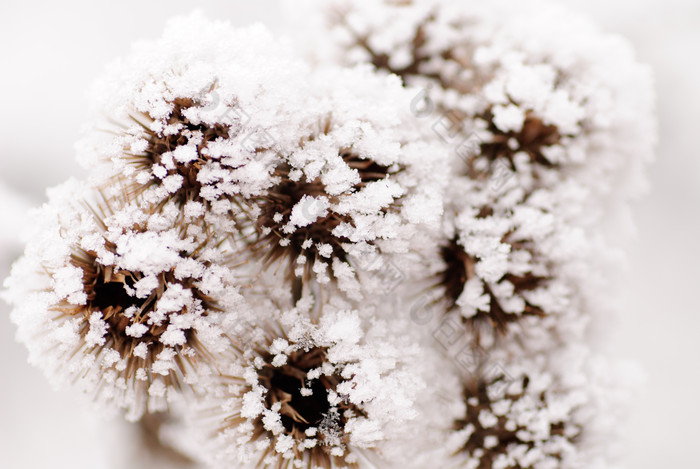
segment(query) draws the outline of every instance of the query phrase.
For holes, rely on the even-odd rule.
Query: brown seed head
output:
[[[295,461],[301,461],[310,466],[327,469],[344,467],[355,468],[356,464],[346,462],[344,457],[331,454],[331,448],[344,447],[349,443],[349,438],[344,432],[344,428],[349,418],[364,415],[363,411],[353,404],[343,401],[336,405],[331,405],[329,401],[329,392],[336,391],[337,387],[344,379],[336,372],[309,378],[309,372],[320,368],[326,360],[327,348],[315,346],[308,349],[300,349],[287,354],[287,363],[279,367],[272,364],[274,356],[265,349],[258,349],[256,353],[263,359],[264,365],[258,369],[258,383],[265,389],[264,406],[269,410],[278,405],[282,424],[284,428],[283,435],[291,436],[296,443],[293,449]],[[256,441],[261,438],[269,438],[271,443],[256,466],[261,468],[276,467],[283,467],[290,462],[280,454],[276,455],[274,466],[269,466],[264,460],[274,454],[273,449],[279,436],[267,430],[263,423],[263,417],[259,416],[254,422],[254,432],[250,441]],[[233,416],[227,420],[228,428],[243,424],[247,420],[239,416]],[[300,444],[311,438],[318,440],[312,448],[299,449]]]
[[[465,417],[456,421],[453,428],[457,431],[463,430],[469,425],[473,430],[461,450],[461,451],[480,461],[476,469],[492,469],[497,458],[515,447],[531,449],[544,442],[534,441],[528,438],[524,439],[521,432],[527,432],[527,428],[505,413],[495,411],[493,404],[497,401],[510,401],[512,406],[524,399],[536,399],[538,407],[547,407],[545,393],[534,397],[528,394],[529,379],[526,375],[521,380],[519,391],[513,392],[506,376],[499,374],[487,380],[477,380],[471,379],[465,383],[463,394],[467,409]],[[549,438],[566,438],[571,441],[577,440],[580,430],[571,431],[565,421],[553,421],[549,428]],[[495,417],[494,424],[485,425],[482,418],[484,413]],[[523,466],[516,463],[506,466],[506,469],[528,469],[532,466]],[[557,452],[548,454],[550,458],[561,461],[562,455]],[[498,396],[494,396],[493,389],[502,389]]]
[[[183,204],[190,200],[202,201],[200,197],[201,184],[198,178],[199,171],[206,162],[210,160],[208,153],[208,145],[218,139],[225,139],[230,136],[232,129],[231,125],[219,124],[211,125],[201,122],[195,124],[186,117],[187,109],[200,107],[199,103],[190,98],[175,98],[172,103],[172,111],[168,118],[161,124],[169,130],[153,131],[148,124],[152,121],[150,116],[144,115],[139,117],[131,116],[132,120],[138,124],[146,134],[147,142],[145,150],[138,154],[127,152],[127,159],[130,165],[139,171],[144,170],[151,172],[155,166],[164,166],[166,171],[165,176],[152,178],[147,184],[133,183],[131,190],[135,195],[154,185],[160,185],[165,177],[176,175],[181,176],[183,180],[181,188],[172,196],[178,203]],[[165,155],[182,146],[188,145],[192,141],[196,142],[197,157],[194,161],[183,162],[171,157],[164,161]],[[175,132],[170,131],[171,126],[177,128]]]
[[[286,275],[290,281],[296,280],[295,268],[301,255],[305,260],[301,279],[306,282],[311,278],[313,265],[316,261],[337,259],[343,262],[348,262],[348,256],[343,245],[352,242],[347,238],[333,232],[341,224],[354,225],[351,215],[335,213],[332,208],[345,194],[330,196],[320,178],[310,180],[303,176],[295,180],[290,177],[292,166],[285,162],[280,164],[274,171],[273,176],[278,182],[262,196],[240,201],[240,205],[247,208],[244,213],[258,213],[257,217],[249,216],[240,222],[239,226],[252,225],[256,234],[249,246],[254,258],[260,259],[266,268],[275,265],[280,261],[287,264]],[[339,149],[339,155],[347,166],[358,172],[359,180],[350,192],[354,192],[365,187],[368,183],[381,180],[400,169],[381,165],[369,159],[362,158],[351,148]],[[284,228],[289,222],[293,210],[305,196],[316,198],[325,197],[331,206],[327,213],[306,226],[296,227],[292,233],[285,233]],[[318,134],[331,132],[331,119],[326,119],[320,126]],[[312,134],[308,140],[300,142],[301,147],[316,138],[316,134]],[[321,253],[320,246],[330,246],[330,252]],[[314,207],[305,207],[310,211]]]
[[[457,308],[457,302],[463,291],[467,281],[476,277],[475,268],[478,259],[468,253],[457,237],[454,237],[441,247],[440,254],[445,266],[443,270],[438,274],[437,285],[444,289],[445,297],[450,311]],[[481,325],[488,324],[495,330],[503,334],[507,331],[508,325],[519,320],[522,316],[536,316],[541,317],[547,315],[542,309],[527,302],[523,314],[515,314],[507,313],[501,306],[499,300],[488,284],[484,281],[484,292],[489,296],[490,306],[488,311],[479,311],[473,316],[469,318],[463,318],[464,323],[477,331]],[[549,279],[529,273],[519,276],[507,273],[499,281],[507,281],[513,284],[515,295],[542,287]]]

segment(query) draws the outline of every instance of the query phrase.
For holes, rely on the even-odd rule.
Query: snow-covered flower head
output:
[[[433,123],[436,131],[453,146],[457,171],[474,179],[491,180],[495,175],[508,169],[524,177],[519,183],[526,188],[551,187],[553,183],[572,174],[595,194],[605,194],[625,200],[639,189],[641,174],[652,155],[655,126],[652,109],[652,88],[649,69],[637,62],[629,45],[620,38],[602,33],[586,19],[549,2],[501,0],[486,2],[457,0],[361,1],[334,0],[323,4],[336,49],[325,53],[344,63],[370,62],[379,69],[402,77],[405,83],[417,88],[414,110],[418,116]]]
[[[412,366],[420,349],[405,338],[393,337],[386,324],[367,327],[359,312],[326,306],[320,320],[308,320],[309,314],[297,308],[282,314],[278,324],[269,323],[257,329],[249,343],[239,344],[235,356],[224,371],[218,391],[209,391],[209,398],[218,406],[216,426],[220,430],[215,447],[205,448],[206,458],[237,467],[356,467],[364,461],[378,461],[393,443],[405,447],[402,439],[410,435],[407,425],[419,415],[416,402],[425,386],[420,374]]]
[[[576,281],[580,262],[592,250],[581,230],[564,222],[543,202],[542,194],[536,192],[512,208],[508,202],[492,201],[482,193],[471,192],[464,200],[469,204],[447,223],[449,231],[440,246],[439,257],[441,261],[435,268],[437,284],[433,294],[442,293],[448,311],[457,311],[464,322],[477,331],[485,324],[502,333],[506,332],[507,326],[525,316],[542,318],[546,316],[561,314],[571,307],[572,295],[580,294]]]
[[[281,270],[292,280],[314,278],[321,284],[338,279],[342,289],[359,289],[350,285],[359,268],[354,258],[371,254],[404,252],[416,226],[426,224],[437,226],[441,210],[440,186],[447,171],[444,148],[421,138],[425,132],[409,110],[411,96],[396,78],[377,76],[368,68],[310,70],[294,58],[291,51],[259,28],[235,31],[224,23],[213,23],[196,16],[172,21],[161,40],[140,46],[127,60],[115,66],[99,91],[107,114],[124,123],[117,135],[88,148],[83,159],[93,165],[95,153],[110,186],[114,173],[129,179],[132,190],[154,205],[173,200],[199,214],[203,225],[230,236],[243,256],[263,269]]]
[[[574,442],[580,435],[581,427],[572,421],[572,412],[583,402],[555,390],[555,386],[547,374],[540,375],[529,370],[523,374],[518,374],[516,378],[499,374],[480,381],[465,383],[464,394],[467,411],[465,417],[455,422],[457,433],[464,440],[459,454],[465,459],[466,467],[489,469],[501,467],[521,468],[538,467],[571,467],[569,460],[575,452]]]
[[[109,404],[112,411],[123,407],[131,418],[138,418],[144,410],[158,410],[173,391],[196,382],[198,374],[205,374],[213,354],[220,352],[227,344],[223,333],[227,314],[231,322],[241,301],[232,272],[226,266],[226,258],[219,250],[209,245],[208,235],[180,224],[182,214],[173,202],[155,211],[136,202],[104,201],[91,210],[89,190],[74,181],[53,190],[49,203],[38,213],[40,229],[28,246],[24,256],[15,266],[7,284],[7,296],[14,307],[12,318],[19,328],[19,337],[29,347],[31,360],[43,368],[51,378],[60,381],[76,380],[86,392]]]
[[[624,395],[624,379],[610,380],[608,374],[616,372],[629,374],[630,369],[591,354],[587,347],[574,344],[554,347],[546,354],[526,354],[511,347],[489,350],[475,373],[465,378],[463,391],[466,407],[465,415],[455,421],[455,431],[447,445],[458,446],[455,467],[482,469],[509,468],[552,468],[613,467],[610,436],[617,432],[615,417],[608,418],[603,415],[609,412],[619,417],[619,406]],[[607,389],[601,393],[601,385]],[[589,442],[595,441],[594,449]]]
[[[408,243],[420,227],[437,227],[442,210],[440,186],[444,181],[447,170],[444,147],[421,141],[421,129],[407,111],[408,96],[395,79],[375,76],[367,67],[352,70],[334,69],[319,70],[313,75],[314,83],[308,102],[315,106],[317,115],[296,144],[278,152],[271,176],[272,185],[259,195],[239,200],[257,233],[249,248],[261,256],[265,265],[287,264],[287,274],[308,280],[313,276],[321,285],[335,279],[345,292],[357,292],[359,287],[353,280],[364,267],[366,258],[407,251]]]
[[[131,195],[141,195],[144,201],[156,205],[172,200],[181,205],[190,204],[189,211],[198,213],[205,223],[220,231],[232,231],[237,208],[233,197],[258,194],[270,185],[270,160],[276,156],[275,146],[299,142],[296,135],[309,113],[305,102],[308,68],[296,59],[286,45],[274,39],[262,25],[236,30],[227,23],[208,20],[198,13],[170,20],[163,35],[158,41],[136,43],[130,55],[112,64],[94,88],[94,104],[97,111],[113,123],[108,133],[100,132],[105,123],[99,121],[80,143],[80,159],[107,190],[114,185],[113,178],[126,179]]]

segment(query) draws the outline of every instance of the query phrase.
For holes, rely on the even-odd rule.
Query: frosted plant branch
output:
[[[318,37],[303,55],[259,26],[241,29],[196,14],[171,20],[160,40],[138,43],[127,57],[112,64],[92,91],[98,118],[79,144],[79,159],[90,175],[49,190],[49,201],[37,213],[34,234],[5,284],[18,337],[51,380],[82,391],[103,411],[139,421],[154,454],[213,467],[290,468],[458,467],[480,469],[614,467],[608,449],[610,413],[619,405],[618,368],[590,347],[591,325],[612,310],[604,285],[618,257],[603,227],[607,204],[623,210],[638,190],[654,137],[649,76],[623,42],[552,6],[528,9],[518,2],[334,0],[304,11],[322,27],[307,29]]]

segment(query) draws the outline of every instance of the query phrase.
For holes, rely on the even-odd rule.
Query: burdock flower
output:
[[[254,333],[250,342],[239,344],[223,373],[219,388],[210,388],[208,396],[216,409],[214,427],[220,429],[214,447],[206,447],[203,457],[227,467],[309,467],[320,468],[363,467],[368,461],[376,465],[393,444],[410,451],[398,436],[407,437],[406,428],[419,415],[416,402],[425,385],[421,380],[420,367],[412,367],[420,349],[410,341],[393,336],[384,324],[376,324],[368,331],[358,311],[341,310],[327,306],[320,320],[309,320],[309,310],[297,309],[280,314],[277,324],[267,323]],[[303,300],[298,305],[308,309],[310,302]]]
[[[471,373],[465,375],[463,389],[466,413],[454,422],[454,433],[447,445],[455,448],[455,466],[476,469],[506,468],[511,469],[545,468],[613,467],[614,455],[605,452],[609,445],[601,444],[605,439],[618,432],[616,420],[600,416],[611,412],[619,418],[619,406],[626,395],[622,383],[631,377],[630,368],[594,355],[584,346],[572,344],[551,344],[546,354],[528,354],[510,344],[502,348],[488,350]]]
[[[441,293],[440,301],[448,312],[455,312],[470,330],[478,334],[485,326],[502,334],[506,332],[509,325],[526,317],[541,318],[560,315],[571,309],[572,298],[580,294],[569,270],[578,267],[580,259],[591,250],[581,230],[567,225],[547,208],[538,205],[537,194],[509,210],[498,203],[491,205],[476,204],[481,208],[465,208],[458,214],[439,248],[441,262],[437,266],[433,294]]]
[[[153,206],[172,201],[201,216],[199,222],[205,229],[228,235],[238,252],[240,260],[261,271],[281,272],[295,291],[312,281],[325,285],[334,280],[343,291],[359,296],[358,272],[380,268],[381,262],[365,265],[365,259],[405,252],[415,231],[422,226],[438,226],[441,209],[441,190],[447,170],[445,147],[423,138],[425,130],[410,113],[411,96],[398,80],[374,75],[368,68],[311,70],[292,58],[294,54],[258,28],[241,31],[196,16],[172,22],[161,41],[143,46],[110,73],[101,90],[104,111],[123,126],[112,129],[114,134],[84,153],[89,165],[102,161],[97,166],[109,187],[115,174],[128,179],[131,194],[137,194]]]
[[[478,469],[549,467],[571,467],[571,461],[576,453],[575,443],[583,430],[572,415],[582,403],[576,394],[563,394],[556,391],[550,377],[546,375],[527,374],[514,377],[499,373],[467,382],[464,387],[464,397],[467,411],[465,416],[455,422],[455,429],[463,443],[459,453],[465,462],[463,466]]]
[[[154,192],[166,200],[173,199],[183,206],[188,202],[206,202],[209,208],[214,201],[203,192],[203,184],[198,178],[200,170],[217,157],[212,155],[215,146],[227,140],[234,127],[235,119],[231,123],[211,122],[203,121],[197,113],[206,107],[200,99],[178,97],[167,104],[172,107],[168,115],[157,118],[150,113],[130,115],[131,126],[124,127],[118,137],[124,140],[123,152],[116,157],[127,175],[132,176],[130,196],[141,195],[150,188],[158,188]]]
[[[104,201],[94,209],[88,209],[90,193],[74,184],[67,184],[54,191],[48,204],[41,211],[42,229],[28,246],[25,255],[15,266],[8,282],[8,297],[15,307],[11,317],[19,328],[19,337],[28,346],[31,360],[43,368],[50,378],[61,381],[74,380],[98,401],[109,403],[110,410],[125,409],[129,418],[138,418],[143,412],[161,410],[171,394],[196,382],[199,375],[205,375],[214,355],[225,347],[227,323],[237,321],[236,311],[242,301],[225,257],[211,240],[199,230],[187,230],[187,215],[181,224],[182,215],[174,202],[154,211],[150,206],[140,206],[139,202]]]
[[[235,197],[257,194],[270,184],[271,160],[276,154],[274,146],[298,141],[296,135],[280,134],[281,129],[298,131],[298,122],[291,122],[286,128],[278,127],[296,114],[303,120],[308,113],[304,107],[305,81],[309,71],[283,44],[275,40],[262,26],[235,30],[228,23],[207,21],[200,13],[170,21],[162,38],[156,41],[140,43],[129,56],[112,64],[94,89],[95,106],[102,117],[80,143],[80,159],[107,194],[115,185],[115,178],[126,184],[129,197],[139,196],[144,202],[156,206],[175,201],[184,212],[198,213],[197,223],[223,234],[235,232],[234,222],[239,211]],[[270,67],[278,71],[274,74],[269,73]]]
[[[648,68],[637,63],[629,46],[619,38],[601,33],[596,27],[573,13],[547,2],[416,0],[353,1],[335,0],[323,4],[334,45],[326,54],[343,63],[370,62],[379,70],[399,75],[408,86],[416,87],[414,109],[419,118],[429,120],[441,137],[449,142],[455,151],[454,163],[461,173],[471,178],[489,181],[506,169],[526,176],[519,183],[525,188],[551,187],[552,183],[568,177],[583,183],[594,194],[626,198],[640,187],[640,173],[651,158],[654,135],[651,82]],[[579,200],[595,208],[599,198]]]
[[[366,69],[349,70],[324,70],[316,73],[312,96],[320,98],[315,104],[319,119],[300,138],[299,143],[288,149],[288,156],[279,158],[272,174],[273,185],[259,196],[242,199],[241,204],[256,233],[249,248],[266,268],[283,264],[288,278],[297,278],[305,284],[311,279],[323,285],[333,280],[347,293],[357,295],[361,288],[356,280],[362,272],[385,268],[389,256],[406,252],[410,241],[420,229],[436,226],[442,212],[440,184],[444,181],[446,172],[444,147],[419,141],[420,131],[406,111],[407,97],[396,81],[376,77]],[[364,292],[373,291],[372,285],[364,284]]]

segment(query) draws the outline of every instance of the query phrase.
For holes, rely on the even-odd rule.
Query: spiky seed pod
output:
[[[129,125],[96,148],[98,167],[108,175],[128,178],[135,192],[153,206],[172,200],[185,205],[184,211],[198,212],[205,229],[229,236],[255,276],[254,268],[282,273],[293,286],[333,282],[346,292],[358,297],[360,271],[379,267],[362,264],[368,256],[380,257],[405,252],[415,230],[426,225],[437,226],[441,210],[441,190],[447,170],[445,149],[422,138],[426,130],[410,115],[410,95],[396,79],[375,76],[369,69],[309,71],[291,52],[260,30],[234,31],[229,26],[194,17],[173,22],[160,41],[145,46],[112,71],[102,87],[102,100],[108,115]],[[189,51],[184,62],[182,50]]]
[[[172,200],[183,206],[183,212],[198,213],[197,224],[205,225],[222,235],[236,232],[234,222],[240,211],[232,197],[258,194],[268,184],[276,144],[298,143],[298,121],[288,122],[295,113],[303,120],[310,114],[303,106],[306,91],[304,83],[309,72],[304,64],[294,58],[289,48],[276,41],[262,26],[235,31],[228,23],[208,21],[200,13],[172,20],[160,40],[143,43],[124,59],[113,63],[94,89],[93,97],[95,108],[108,119],[97,119],[94,128],[87,132],[80,144],[80,159],[107,193],[114,185],[114,178],[127,181],[130,196],[138,196],[147,203],[157,207]],[[279,73],[269,74],[270,67],[277,69]]]
[[[516,177],[525,176],[518,184],[528,190],[540,187],[549,188],[563,178],[573,178],[598,197],[584,196],[577,202],[597,211],[599,198],[612,195],[622,200],[639,191],[642,171],[652,156],[654,136],[652,85],[648,68],[636,62],[630,46],[617,37],[604,34],[579,15],[547,2],[500,0],[493,2],[434,0],[385,0],[380,2],[336,0],[324,3],[326,22],[334,40],[321,56],[345,63],[371,62],[380,70],[396,74],[408,85],[424,89],[416,97],[415,108],[420,118],[428,118],[455,149],[455,167],[468,177],[491,181],[504,167],[516,170]]]
[[[328,393],[337,393],[337,387],[344,380],[337,371],[314,378],[309,375],[320,370],[326,360],[327,348],[322,347],[294,350],[287,355],[287,363],[281,366],[273,364],[274,356],[269,353],[269,348],[256,351],[264,364],[257,371],[257,382],[263,391],[265,409],[279,413],[282,427],[278,427],[279,434],[273,436],[267,453],[272,454],[284,445],[286,441],[293,441],[296,445],[292,446],[293,459],[309,461],[315,466],[326,467],[355,467],[355,463],[346,463],[344,458],[349,439],[344,430],[349,419],[355,417],[365,417],[364,413],[351,403],[341,401],[336,404],[329,402]],[[267,435],[268,430],[263,422],[264,416],[260,415],[254,422],[255,429],[251,441]],[[237,425],[247,421],[242,417],[228,420],[227,425]],[[262,459],[264,465],[267,454],[263,454]],[[250,390],[257,390],[254,384]],[[279,454],[278,459],[283,460],[283,456]],[[305,449],[307,443],[312,446]]]
[[[437,300],[447,312],[458,314],[470,333],[477,336],[486,331],[495,331],[503,335],[516,323],[527,317],[534,318],[554,317],[569,314],[573,299],[577,294],[580,262],[591,251],[579,228],[569,226],[546,208],[539,206],[535,196],[525,201],[513,209],[505,209],[498,205],[462,210],[453,221],[454,225],[436,254],[442,260],[435,268],[433,295],[442,294]]]
[[[356,227],[357,223],[350,214],[331,209],[343,204],[343,198],[361,190],[374,183],[389,179],[391,175],[402,170],[398,164],[383,165],[360,156],[351,148],[339,149],[338,153],[346,170],[358,174],[353,185],[345,194],[333,195],[328,193],[327,183],[319,176],[312,180],[304,176],[294,180],[301,170],[293,167],[287,163],[283,163],[274,170],[273,177],[279,182],[261,197],[243,203],[251,204],[248,211],[260,215],[248,219],[258,234],[250,247],[267,268],[280,262],[287,263],[287,276],[292,279],[298,276],[308,281],[314,274],[313,268],[324,259],[349,264],[350,256],[345,245],[353,245],[349,234],[343,234],[344,227]],[[332,119],[326,119],[317,134],[312,134],[308,140],[301,143],[300,150],[318,138],[328,137],[334,129]],[[295,226],[292,216],[314,216],[318,209],[323,213],[308,225]],[[390,205],[385,208],[387,212],[396,210]]]
[[[329,284],[354,297],[376,291],[377,285],[366,282],[360,287],[362,277],[384,267],[394,255],[403,253],[418,230],[436,227],[442,210],[440,190],[446,171],[444,147],[421,141],[421,133],[408,113],[408,98],[397,82],[376,77],[368,69],[318,71],[313,77],[312,97],[319,98],[316,102],[318,117],[303,124],[307,129],[296,144],[279,151],[271,176],[272,185],[258,196],[236,198],[245,215],[236,222],[244,232],[254,232],[248,245],[254,260],[258,259],[267,270],[282,270],[288,281],[303,284]]]
[[[476,372],[465,379],[463,393],[466,406],[466,414],[454,422],[455,438],[463,442],[456,456],[465,462],[467,466],[476,469],[492,469],[496,468],[523,469],[537,467],[576,467],[580,460],[583,423],[577,413],[586,401],[584,388],[569,387],[571,383],[565,378],[558,378],[557,372],[549,368],[543,368],[543,360],[520,358],[501,363],[502,355],[489,355]]]
[[[617,457],[610,451],[611,445],[604,441],[619,432],[616,421],[600,416],[609,412],[619,415],[615,408],[627,394],[622,383],[631,376],[629,368],[594,355],[587,347],[580,344],[554,344],[552,340],[547,353],[528,354],[510,344],[488,350],[473,373],[464,375],[463,396],[466,406],[464,415],[454,421],[454,433],[447,445],[456,448],[454,467],[467,467],[475,469],[505,468],[510,469],[550,468],[572,469],[582,467],[614,467]]]
[[[117,201],[94,211],[79,203],[89,198],[89,190],[69,184],[56,191],[43,211],[44,229],[28,246],[25,255],[16,266],[8,282],[10,299],[14,306],[12,318],[19,326],[19,336],[29,347],[31,359],[41,366],[52,379],[78,382],[79,386],[98,401],[107,403],[112,411],[124,408],[129,419],[138,419],[143,412],[161,410],[172,394],[190,386],[213,365],[213,356],[223,350],[228,342],[224,334],[228,322],[240,319],[236,312],[243,301],[238,292],[235,278],[227,267],[225,257],[207,237],[188,234],[186,227],[177,223],[182,215],[174,202],[154,212],[133,202],[122,205]]]
[[[568,457],[582,429],[570,421],[571,415],[561,412],[551,416],[549,408],[552,390],[543,390],[539,396],[535,395],[529,390],[530,380],[529,376],[519,377],[517,381],[504,382],[507,378],[502,375],[491,378],[490,382],[472,382],[465,385],[464,394],[467,410],[465,418],[455,422],[455,430],[466,435],[466,440],[461,450],[464,454],[467,460],[479,462],[471,465],[476,469],[493,469],[499,467],[511,469],[523,469],[533,467],[566,467],[562,461]],[[503,391],[501,397],[496,394]]]
[[[191,120],[187,115],[196,115],[196,110],[206,107],[191,98],[176,98],[172,100],[172,109],[170,114],[157,120],[148,114],[130,116],[130,120],[141,128],[137,134],[142,134],[146,141],[130,142],[129,148],[124,148],[124,158],[127,172],[137,175],[132,181],[130,191],[132,196],[140,195],[151,186],[158,186],[166,190],[169,197],[183,205],[189,201],[208,202],[201,192],[203,183],[198,179],[199,172],[211,159],[211,147],[228,139],[233,127],[233,124],[203,122],[199,120]],[[127,132],[136,130],[130,127],[123,130]],[[176,186],[179,182],[179,187],[173,190],[170,186]]]
[[[408,106],[410,97],[395,80],[378,77],[365,67],[351,70],[328,69],[315,72],[312,96],[318,97],[320,116],[307,135],[302,135],[298,146],[275,171],[282,179],[267,193],[273,196],[255,201],[263,215],[260,241],[253,248],[263,247],[270,259],[285,259],[289,264],[286,274],[299,276],[305,285],[313,275],[320,285],[333,281],[342,291],[355,297],[377,291],[377,285],[362,281],[363,275],[385,267],[394,255],[405,253],[410,242],[419,232],[436,228],[442,209],[441,194],[447,171],[445,148],[424,137],[426,131],[410,115]]]
[[[249,344],[241,344],[221,379],[221,386],[209,393],[218,417],[213,425],[220,430],[215,447],[206,447],[204,458],[239,467],[263,468],[282,467],[356,468],[369,461],[379,464],[383,455],[393,443],[405,449],[397,435],[401,435],[407,423],[417,416],[415,401],[422,386],[421,377],[412,372],[409,362],[415,358],[415,346],[380,331],[366,332],[358,313],[326,307],[319,321],[309,321],[307,312],[296,310],[280,315],[282,323],[263,325],[253,337],[258,337]]]
[[[465,305],[468,311],[470,305],[465,301],[460,299],[468,285],[473,291],[467,291],[467,295],[480,297],[483,302],[476,310],[467,312],[461,319],[468,325],[469,329],[477,331],[483,323],[488,323],[496,331],[505,334],[509,322],[517,321],[521,316],[534,316],[541,317],[546,314],[541,308],[525,301],[523,311],[515,312],[506,310],[501,304],[501,300],[487,282],[479,282],[475,269],[479,259],[469,254],[457,238],[453,238],[445,245],[441,247],[440,254],[444,264],[444,270],[439,273],[439,285],[444,288],[445,298],[448,303],[448,310],[459,309],[461,305]],[[498,282],[508,286],[507,290],[512,290],[506,298],[521,297],[529,292],[546,286],[548,278],[543,276],[538,276],[529,271],[520,276],[508,273],[502,276]],[[478,286],[473,285],[481,283],[482,292],[478,292]]]

